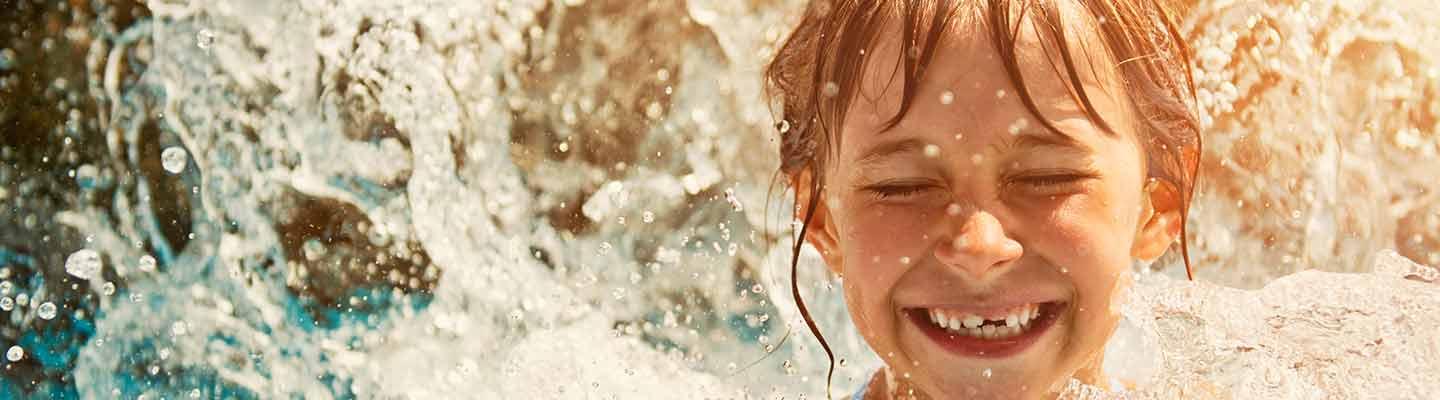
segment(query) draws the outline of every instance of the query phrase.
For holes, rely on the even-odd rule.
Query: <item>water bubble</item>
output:
[[[942,93],[939,98],[940,103],[944,105],[949,105],[953,103],[954,99],[954,92],[947,90]]]
[[[557,145],[558,149],[561,153],[565,153],[568,152],[569,148],[570,147],[568,142],[561,142],[558,146]]]
[[[16,362],[23,358],[24,354],[24,350],[20,346],[16,345],[12,345],[6,352],[6,358],[12,362]]]
[[[15,304],[13,299],[7,296],[8,297],[0,297],[0,310],[9,311],[13,310]]]
[[[116,290],[116,285],[112,282],[106,282],[103,286],[103,294],[108,296],[114,294]]]
[[[138,268],[143,271],[148,272],[152,272],[156,270],[157,262],[153,256],[147,255],[142,255],[138,261]]]
[[[655,218],[654,212],[648,211],[644,211],[642,214],[642,221],[645,223],[653,223]]]
[[[163,150],[161,156],[162,166],[168,173],[177,174],[184,170],[188,159],[188,154],[181,146],[172,146]]]
[[[99,253],[94,250],[88,249],[82,249],[71,254],[67,259],[65,263],[66,272],[75,277],[88,280],[99,272],[102,266]]]
[[[94,165],[86,164],[77,168],[75,178],[77,184],[83,189],[89,189],[97,187],[99,182],[99,170]]]
[[[602,255],[606,254],[611,250],[612,246],[609,242],[602,242],[599,248],[598,252]]]
[[[196,33],[196,37],[197,47],[203,50],[209,50],[215,41],[215,37],[214,33],[207,29],[202,29]]]
[[[51,320],[56,316],[57,312],[56,306],[50,302],[44,302],[38,307],[38,311],[37,315],[41,318],[45,320]]]

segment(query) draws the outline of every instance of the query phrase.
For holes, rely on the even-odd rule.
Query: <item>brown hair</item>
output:
[[[867,53],[872,53],[886,22],[900,22],[899,65],[902,98],[898,111],[886,124],[892,126],[900,121],[913,102],[918,85],[946,30],[956,26],[962,7],[984,17],[978,23],[988,30],[989,38],[1024,106],[1052,131],[1061,132],[1043,117],[1025,84],[1016,51],[1018,30],[1026,18],[1043,40],[1055,46],[1059,56],[1073,96],[1091,121],[1111,135],[1116,133],[1096,111],[1080,80],[1076,58],[1066,37],[1068,31],[1055,0],[811,0],[798,25],[764,71],[768,91],[781,102],[781,121],[776,125],[781,137],[780,170],[795,187],[804,172],[810,175],[808,191],[808,204],[791,257],[792,295],[810,331],[816,336],[831,362],[827,378],[827,396],[835,359],[801,299],[795,277],[799,253],[821,195],[826,161],[838,149],[841,121],[858,88]],[[1165,0],[1075,0],[1089,13],[1117,70],[1134,113],[1138,136],[1145,150],[1149,175],[1176,190],[1181,212],[1181,249],[1188,277],[1194,279],[1189,257],[1185,222],[1197,175],[1201,141],[1198,122],[1191,106],[1195,90],[1191,76],[1189,51],[1176,26],[1180,6]]]

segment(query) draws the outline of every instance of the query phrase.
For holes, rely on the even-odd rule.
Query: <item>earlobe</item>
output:
[[[1142,197],[1142,210],[1134,243],[1132,247],[1132,257],[1153,262],[1166,252],[1179,236],[1182,215],[1178,193],[1171,184],[1157,180],[1152,180],[1145,187]]]
[[[839,247],[835,228],[827,202],[814,196],[818,192],[823,197],[823,189],[816,185],[812,185],[811,174],[807,171],[795,180],[797,211],[796,218],[803,222],[808,218],[808,222],[804,229],[805,241],[814,247],[819,251],[828,268],[837,275],[842,273],[842,259]]]

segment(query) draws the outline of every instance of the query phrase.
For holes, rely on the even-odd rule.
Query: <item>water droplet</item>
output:
[[[83,189],[91,189],[97,187],[99,183],[99,170],[94,165],[86,164],[77,168],[75,178],[77,184]]]
[[[899,258],[899,262],[903,265],[909,265],[911,262],[911,258],[907,256],[903,256]]]
[[[154,257],[147,255],[142,255],[138,261],[138,268],[143,271],[148,272],[152,272],[156,270],[157,263]]]
[[[112,282],[106,282],[103,286],[103,294],[107,296],[115,294],[116,289],[116,285]]]
[[[933,144],[926,144],[923,149],[923,153],[926,157],[930,158],[934,158],[939,156],[940,151],[939,147]]]
[[[1068,268],[1062,267],[1061,266],[1060,271],[1063,274],[1068,274]]]
[[[982,377],[986,378],[987,379],[991,378],[993,374],[992,369],[988,368],[985,368],[981,373]]]
[[[602,242],[600,245],[598,252],[602,255],[607,254],[611,250],[612,246],[610,243],[606,242]]]
[[[1017,135],[1028,127],[1028,119],[1022,117],[1017,119],[1008,126],[1008,132],[1012,135]]]
[[[181,146],[172,146],[163,150],[161,156],[162,166],[168,173],[177,174],[183,171],[188,161],[188,153]]]
[[[100,271],[102,264],[99,253],[94,250],[88,249],[82,249],[71,254],[67,259],[65,265],[66,272],[73,276],[82,279],[89,279],[94,276]]]
[[[958,216],[962,211],[960,204],[952,203],[947,206],[946,211],[947,215],[952,216]]]
[[[212,46],[215,40],[215,36],[214,33],[207,29],[202,29],[196,33],[197,47],[203,50],[209,50]]]
[[[1006,95],[1006,91],[1002,89],[996,91],[996,98],[999,99],[1003,99]]]
[[[943,92],[940,96],[939,100],[941,104],[945,105],[949,105],[953,103],[954,99],[954,93],[948,90]]]
[[[644,211],[642,214],[642,221],[645,223],[653,223],[655,218],[654,213],[650,211]]]
[[[743,205],[735,194],[734,189],[732,188],[727,188],[724,193],[725,199],[731,206],[734,211],[739,212],[744,210]]]
[[[0,297],[0,310],[9,311],[13,310],[14,306],[14,300],[7,296],[8,297]]]
[[[847,365],[847,361],[845,358],[841,358],[838,362],[838,364],[840,367],[844,367]]]
[[[6,352],[6,357],[9,361],[14,362],[18,361],[23,358],[24,354],[24,350],[20,346],[16,345],[12,345]]]
[[[562,142],[558,145],[558,149],[561,153],[565,153],[568,152],[569,148],[570,147],[568,142]]]
[[[788,120],[781,120],[776,126],[778,131],[782,134],[787,133],[792,128]]]
[[[39,317],[45,320],[51,320],[56,316],[57,312],[56,306],[50,302],[44,302],[38,307],[37,314]]]
[[[764,288],[761,284],[757,283],[753,285],[752,284],[751,291],[758,294],[763,292]]]
[[[833,82],[826,82],[822,90],[822,94],[826,97],[833,97],[839,94],[840,89],[838,84],[832,81]]]

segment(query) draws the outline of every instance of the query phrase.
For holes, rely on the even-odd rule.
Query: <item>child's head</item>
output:
[[[1159,0],[814,0],[769,67],[766,77],[783,103],[781,167],[796,190],[804,239],[815,246],[831,269],[842,276],[852,320],[893,375],[921,393],[942,398],[989,396],[1008,398],[1040,395],[1071,376],[1095,380],[1100,356],[1119,319],[1114,304],[1128,280],[1133,259],[1155,260],[1181,237],[1199,154],[1199,127],[1189,105],[1188,54],[1176,29],[1172,7]]]

